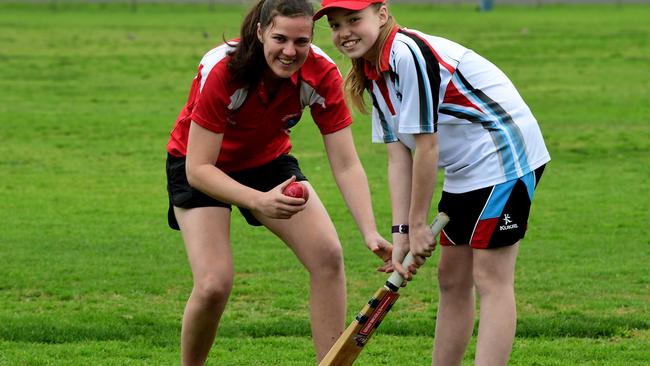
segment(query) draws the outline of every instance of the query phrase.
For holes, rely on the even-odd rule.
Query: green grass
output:
[[[165,146],[171,126],[185,99],[200,56],[224,37],[235,37],[244,7],[218,5],[211,12],[206,5],[140,5],[135,13],[127,5],[0,5],[0,190],[0,365],[177,365],[181,313],[192,283],[180,235],[166,227]],[[553,159],[543,176],[517,266],[518,327],[511,365],[646,365],[650,355],[650,248],[649,215],[650,89],[650,5],[498,7],[491,13],[478,13],[468,6],[392,6],[400,24],[456,40],[489,58],[510,76],[538,118]],[[314,363],[307,310],[307,275],[287,248],[264,229],[248,227],[235,212],[232,233],[236,270],[235,286],[209,365],[308,365]],[[359,359],[358,365],[400,364],[429,365],[437,298],[433,260],[403,292],[402,298]],[[332,180],[318,133],[308,117],[294,131],[295,153],[332,215],[345,249],[350,319],[385,277],[374,272],[374,257],[366,251]],[[357,144],[371,183],[378,222],[387,237],[390,220],[383,147],[369,143],[369,119],[358,115],[354,127]],[[316,40],[346,71],[348,63],[332,48],[324,21],[317,24]],[[470,366],[474,347],[472,343],[463,363]]]

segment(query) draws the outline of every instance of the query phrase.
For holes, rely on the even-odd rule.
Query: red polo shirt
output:
[[[227,53],[232,47],[224,44],[208,52],[201,61],[198,72],[192,84],[188,101],[178,116],[167,146],[167,151],[172,155],[179,157],[185,156],[190,123],[194,122],[211,131],[224,134],[216,166],[227,172],[251,168],[263,165],[290,151],[291,147],[289,131],[300,120],[304,107],[309,106],[314,121],[323,135],[335,132],[351,124],[351,117],[343,97],[341,75],[332,60],[319,48],[312,45],[307,59],[301,69],[283,83],[273,99],[269,101],[263,84],[247,88],[241,84],[232,82],[227,65],[230,59]]]

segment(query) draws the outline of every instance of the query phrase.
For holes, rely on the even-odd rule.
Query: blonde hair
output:
[[[364,92],[369,85],[369,81],[364,72],[364,65],[365,61],[362,57],[355,59],[351,59],[351,68],[345,79],[344,88],[351,105],[364,114],[368,114],[368,110],[364,96]],[[386,22],[382,27],[379,35],[374,45],[377,51],[376,58],[373,63],[378,73],[380,73],[380,63],[382,55],[382,51],[394,27],[399,27],[392,15],[388,12],[388,18]],[[371,5],[377,11],[386,4],[379,3]]]

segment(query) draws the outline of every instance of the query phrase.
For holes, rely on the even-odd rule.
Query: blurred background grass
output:
[[[129,4],[59,4],[54,11],[51,5],[0,4],[0,155],[0,201],[0,365],[177,364],[181,314],[192,280],[180,236],[166,227],[165,146],[173,121],[184,102],[201,56],[224,38],[236,37],[245,6],[196,4],[139,4],[135,13]],[[519,322],[511,365],[645,365],[649,356],[650,251],[648,182],[650,62],[650,5],[612,5],[523,7],[500,6],[490,13],[478,13],[473,6],[394,5],[390,8],[400,24],[455,40],[489,58],[509,75],[537,117],[553,159],[545,173],[536,198],[527,237],[522,246],[517,272]],[[237,275],[233,293],[209,364],[242,365],[306,365],[313,362],[307,310],[307,276],[290,252],[267,230],[247,226],[235,210],[232,237]],[[293,131],[294,153],[330,211],[345,249],[350,319],[386,276],[373,272],[377,263],[365,248],[332,179],[320,137],[308,114]],[[402,298],[359,360],[358,365],[396,364],[428,365],[436,312],[435,260],[431,262],[403,292]],[[390,216],[383,147],[370,144],[368,116],[355,115],[355,138],[372,187],[376,214],[382,233],[389,237]],[[321,20],[316,27],[315,43],[329,53],[345,73],[349,64],[332,48],[326,24]],[[464,362],[471,365],[472,347]]]

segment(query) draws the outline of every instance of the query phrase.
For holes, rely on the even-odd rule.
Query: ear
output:
[[[258,21],[257,26],[257,31],[256,31],[258,39],[261,43],[265,43],[263,41],[263,34],[261,29],[261,25]]]
[[[378,13],[378,14],[380,22],[380,26],[382,26],[386,24],[388,20],[389,16],[388,14],[388,10],[386,5],[383,5],[379,8]]]

